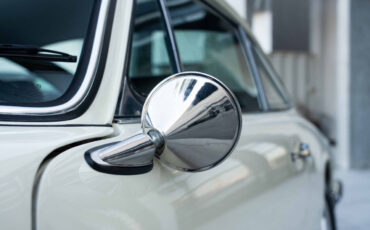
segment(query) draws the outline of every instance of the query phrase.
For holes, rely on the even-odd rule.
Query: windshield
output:
[[[27,54],[22,57],[18,57],[14,54],[6,56],[0,54],[0,104],[5,105],[30,105],[46,103],[50,104],[63,97],[71,86],[79,72],[79,63],[81,63],[84,44],[86,40],[89,25],[95,1],[91,0],[2,0],[0,2],[0,45],[6,45],[11,44],[20,47],[29,46],[61,52],[78,57],[76,62],[66,62],[62,60],[49,60],[47,54],[41,52],[36,54]],[[35,58],[35,55],[44,55],[42,59]]]

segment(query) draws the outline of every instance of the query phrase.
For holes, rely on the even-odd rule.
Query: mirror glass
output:
[[[154,129],[161,133],[164,140],[164,149],[156,156],[162,161],[168,165],[180,170],[193,172],[206,170],[215,166],[223,161],[231,152],[238,140],[241,128],[241,115],[240,108],[237,101],[231,91],[222,83],[214,77],[202,73],[192,72],[184,72],[167,78],[156,86],[149,95],[144,105],[142,116],[142,125],[144,132],[148,133],[149,131]]]

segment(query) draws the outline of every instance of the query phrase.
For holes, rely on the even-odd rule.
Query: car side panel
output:
[[[314,162],[297,164],[291,162],[290,153],[299,142],[298,125],[291,121],[295,117],[294,113],[285,112],[279,114],[243,115],[243,131],[237,147],[228,159],[216,168],[201,173],[186,173],[171,169],[156,160],[153,170],[146,174],[130,176],[112,175],[95,171],[84,161],[84,155],[87,150],[105,143],[124,139],[140,132],[140,124],[126,124],[116,125],[118,137],[91,143],[68,150],[54,158],[45,170],[39,185],[39,191],[37,199],[37,225],[39,230],[54,229],[226,229],[308,229],[301,225],[306,217],[307,193],[309,185],[307,181],[307,170],[313,170]]]
[[[325,172],[327,165],[330,161],[330,147],[327,138],[320,133],[317,128],[312,125],[312,124],[301,118],[297,117],[294,121],[297,125],[297,130],[299,134],[302,141],[310,146],[311,154],[311,159],[310,159],[313,163],[307,171],[308,183],[305,193],[306,208],[304,212],[305,217],[303,220],[302,225],[307,226],[307,229],[320,229],[319,225],[321,220],[324,208],[325,200],[324,201],[325,193]]]
[[[113,127],[49,127],[0,125],[0,229],[31,229],[31,212],[32,196],[34,189],[34,183],[37,173],[42,161],[54,150],[64,146],[84,140],[102,137],[113,133]]]

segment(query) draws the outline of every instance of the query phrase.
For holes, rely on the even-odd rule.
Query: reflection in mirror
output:
[[[85,155],[86,161],[96,170],[110,173],[128,175],[144,173],[150,171],[153,167],[153,161],[154,155],[164,163],[175,169],[191,172],[197,172],[211,169],[219,164],[228,157],[237,143],[241,132],[241,113],[239,105],[231,91],[222,83],[215,78],[205,74],[196,72],[184,72],[172,76],[159,83],[152,91],[147,98],[143,108],[141,121],[143,132],[121,141],[104,145],[88,150]]]
[[[233,148],[239,136],[241,125],[241,119],[238,105],[232,94],[224,85],[214,78],[204,74],[196,73],[186,73],[186,72],[171,77],[160,83],[151,93],[147,99],[143,110],[142,125],[145,131],[156,130],[163,136],[165,144],[164,150],[156,156],[162,160],[162,161],[175,168],[187,171],[200,171],[208,169],[218,164],[227,157]]]

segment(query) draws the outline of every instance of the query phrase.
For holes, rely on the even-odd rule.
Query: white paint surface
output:
[[[253,14],[252,25],[252,31],[255,36],[259,42],[263,50],[267,53],[271,53],[273,48],[272,39],[272,13],[269,11],[262,11]]]
[[[247,14],[246,16],[247,8],[247,0],[226,0],[238,13],[238,14],[244,18],[246,18]]]
[[[117,136],[70,149],[53,159],[45,170],[39,185],[37,212],[37,230],[60,229],[108,229],[112,230],[127,229],[146,229],[159,230],[194,229],[211,230],[215,229],[302,230],[318,230],[323,206],[324,176],[324,164],[327,159],[326,148],[321,135],[296,113],[292,111],[246,115],[243,116],[243,127],[240,139],[234,151],[223,163],[212,169],[198,173],[186,173],[166,167],[155,159],[153,171],[144,174],[127,176],[106,174],[95,171],[87,164],[83,156],[87,150],[104,144],[121,140],[136,134],[141,129],[140,124],[119,124],[115,126]],[[292,162],[291,155],[301,140],[309,144],[312,151],[312,158]]]

